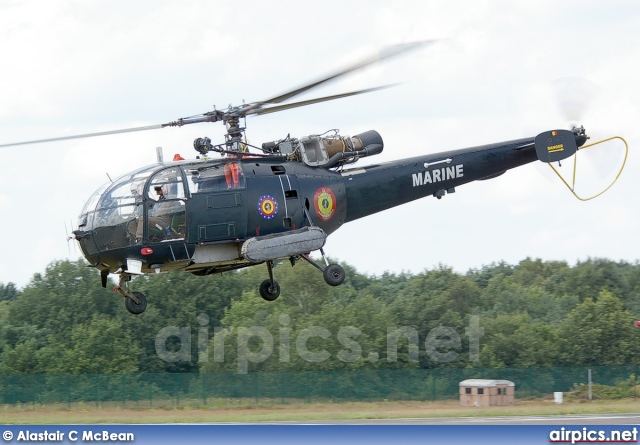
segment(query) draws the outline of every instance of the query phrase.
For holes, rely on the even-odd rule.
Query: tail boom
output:
[[[459,186],[471,182],[498,176],[506,171],[532,162],[538,159],[533,137],[517,140],[427,155],[355,169],[347,170],[342,173],[346,189],[347,203],[347,222],[428,196],[441,196]]]

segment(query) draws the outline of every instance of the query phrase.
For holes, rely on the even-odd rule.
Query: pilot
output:
[[[154,189],[156,196],[154,199],[157,201],[149,211],[148,218],[148,224],[149,232],[154,237],[167,239],[172,237],[172,232],[168,222],[171,220],[172,214],[168,209],[163,208],[163,204],[166,208],[167,203],[163,202],[166,200],[166,188],[163,186],[155,186]],[[139,243],[143,235],[143,224],[138,224],[136,232],[136,243]]]
[[[167,190],[162,188],[164,187],[162,186],[155,186],[154,189],[156,193],[157,197],[157,200],[160,201],[166,199],[164,190]]]

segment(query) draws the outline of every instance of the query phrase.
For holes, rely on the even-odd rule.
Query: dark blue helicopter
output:
[[[248,116],[266,114],[377,90],[373,88],[287,104],[280,103],[312,88],[375,62],[421,46],[428,41],[391,47],[380,55],[284,94],[267,100],[210,112],[159,125],[2,145],[6,146],[154,129],[205,122],[224,122],[227,130],[224,143],[214,146],[208,138],[195,139],[194,146],[200,156],[195,160],[176,159],[137,169],[120,177],[98,189],[85,204],[73,234],[89,264],[101,271],[102,285],[106,287],[109,273],[119,275],[118,291],[125,297],[126,308],[133,314],[143,313],[147,304],[146,296],[129,288],[128,283],[134,276],[180,269],[201,276],[224,272],[265,263],[269,277],[260,284],[260,296],[269,301],[279,298],[280,288],[273,274],[274,260],[289,259],[292,265],[299,261],[309,262],[321,271],[327,284],[337,286],[343,282],[346,274],[341,266],[329,263],[323,250],[327,236],[348,222],[427,196],[441,198],[463,184],[496,177],[513,168],[538,160],[549,163],[571,157],[588,139],[582,126],[569,130],[552,130],[533,137],[421,156],[364,167],[351,167],[361,158],[378,154],[383,150],[383,138],[373,129],[351,137],[334,132],[297,138],[290,137],[253,147],[246,142],[241,121]],[[319,250],[324,262],[317,263],[309,254]],[[209,159],[210,152],[221,153],[221,158]]]

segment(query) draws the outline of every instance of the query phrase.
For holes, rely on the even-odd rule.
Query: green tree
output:
[[[460,353],[468,350],[468,344],[464,334],[468,315],[472,314],[479,304],[480,289],[472,279],[455,273],[449,268],[441,266],[438,269],[424,272],[410,279],[398,296],[389,304],[392,317],[399,326],[415,329],[419,333],[420,356],[420,366],[424,368],[466,366],[468,355]],[[451,329],[455,331],[460,339],[460,348],[456,348],[457,360],[450,362],[445,362],[434,360],[434,354],[429,354],[424,343],[442,328]],[[436,337],[446,341],[447,336],[441,337]],[[433,344],[439,344],[438,340]]]
[[[471,269],[467,272],[466,276],[476,283],[476,285],[482,289],[486,287],[491,279],[498,275],[507,276],[513,275],[514,267],[503,261],[496,263],[492,263],[488,266],[484,266],[478,269]]]
[[[136,341],[124,330],[121,322],[115,319],[101,316],[94,316],[90,321],[73,327],[71,332],[70,347],[62,348],[57,344],[52,343],[40,349],[35,355],[39,363],[37,369],[47,369],[46,373],[67,374],[97,374],[130,373],[138,371],[138,359],[141,351]]]
[[[578,295],[581,301],[587,298],[596,299],[601,291],[605,290],[620,299],[623,300],[632,290],[628,280],[629,274],[624,271],[629,265],[623,262],[619,263],[604,259],[590,259],[584,262],[580,262],[566,273],[563,280],[555,283],[554,293],[573,294]]]
[[[563,365],[578,366],[592,366],[619,365],[631,362],[633,354],[634,329],[632,316],[624,307],[619,299],[604,289],[595,300],[587,298],[568,314],[566,321],[560,326],[559,337],[560,360]]]
[[[318,269],[302,261],[292,268],[286,260],[274,270],[283,292],[276,302],[266,302],[258,296],[257,288],[267,275],[263,266],[203,278],[179,271],[135,278],[130,286],[146,294],[150,305],[139,317],[125,311],[122,298],[101,287],[98,273],[83,262],[56,261],[50,264],[43,274],[36,274],[25,288],[18,291],[12,283],[0,286],[0,373],[101,372],[187,372],[218,369],[237,370],[239,333],[254,326],[265,329],[274,340],[270,358],[248,362],[248,370],[293,370],[487,366],[516,367],[567,365],[612,365],[632,362],[637,333],[632,326],[633,317],[640,318],[640,265],[596,259],[569,266],[565,263],[526,259],[514,266],[501,262],[460,275],[444,265],[415,275],[386,273],[379,277],[364,275],[345,263],[347,278],[341,287],[326,286]],[[156,340],[165,327],[189,329],[191,349],[185,360],[165,361],[156,353]],[[460,338],[459,346],[444,346],[438,351],[458,353],[452,361],[435,361],[424,344],[426,339],[448,339],[443,327],[454,330]],[[466,354],[469,346],[465,329],[471,314],[479,315],[484,334],[480,340],[480,363],[470,363]],[[324,328],[306,339],[308,351],[329,353],[329,359],[313,362],[299,356],[295,340],[313,326]],[[214,332],[223,325],[230,333],[225,342],[225,363],[214,362]],[[401,329],[396,362],[387,363],[387,328]],[[255,335],[248,339],[245,352],[253,355],[264,347],[262,339]],[[209,361],[199,363],[202,352],[198,334],[207,333]],[[181,339],[169,337],[165,344],[171,351],[180,346]],[[412,361],[416,350],[413,333],[418,335],[419,363]],[[355,328],[340,341],[337,334],[344,328]],[[288,349],[283,346],[281,334],[290,339]],[[358,345],[358,351],[344,345]]]
[[[487,318],[481,317],[481,324],[484,329],[479,367],[509,367],[513,368],[528,367],[553,366],[557,364],[557,329],[549,325],[538,322],[532,322],[530,317],[524,313],[517,314],[503,314]]]
[[[17,297],[18,293],[18,289],[16,288],[15,284],[10,282],[5,285],[2,283],[0,283],[0,301],[9,301],[13,300]]]

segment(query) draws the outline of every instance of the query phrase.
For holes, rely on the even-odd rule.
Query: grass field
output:
[[[225,406],[212,404],[198,407],[150,408],[97,407],[93,405],[68,405],[49,406],[29,405],[0,407],[0,424],[89,424],[139,423],[151,424],[225,422],[321,421],[371,419],[462,417],[495,416],[627,413],[640,412],[640,403],[632,398],[619,400],[570,401],[557,405],[550,399],[520,400],[512,407],[461,408],[457,400],[429,402],[400,402],[304,403]]]

